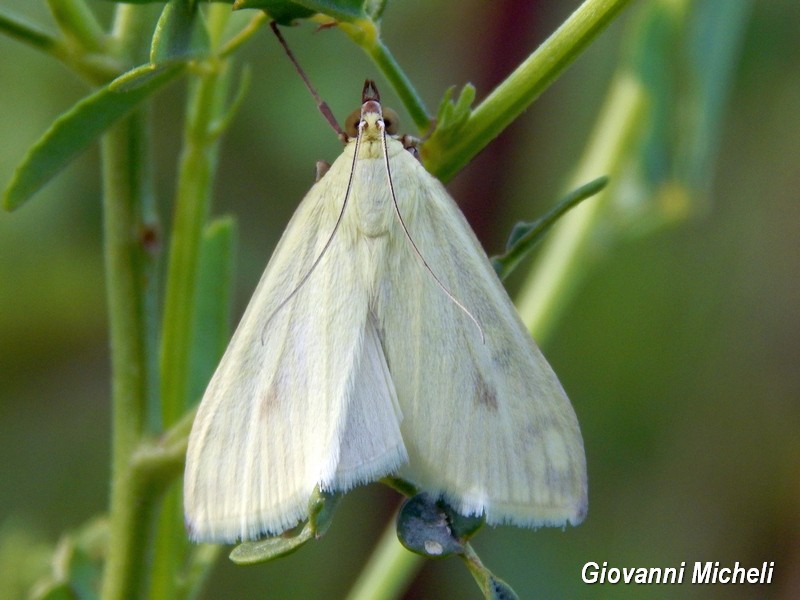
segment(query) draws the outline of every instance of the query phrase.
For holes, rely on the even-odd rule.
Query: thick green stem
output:
[[[631,0],[586,0],[583,4],[532,54],[475,109],[465,124],[459,128],[457,136],[434,134],[422,147],[423,157],[427,169],[443,181],[448,181],[493,139],[520,115],[557,77],[613,19]]]
[[[110,331],[112,379],[112,473],[109,515],[110,543],[103,576],[102,593],[103,600],[120,600],[139,596],[146,578],[145,563],[148,527],[154,501],[131,466],[132,458],[146,427],[148,404],[153,391],[153,373],[152,350],[155,337],[155,272],[151,250],[156,244],[157,229],[153,207],[150,146],[147,112],[143,109],[109,129],[102,140],[104,237],[104,249]],[[120,8],[116,13],[127,17],[118,20],[115,35],[127,42],[116,44],[117,56],[132,60],[138,57],[135,40],[140,40],[145,32],[151,30],[141,14]]]
[[[147,164],[148,145],[145,118],[140,112],[107,131],[102,142],[104,185],[104,245],[110,332],[112,379],[112,475],[110,509],[110,543],[101,596],[106,600],[116,600],[135,596],[143,579],[144,554],[148,517],[152,502],[142,491],[129,463],[144,428],[150,376],[147,357],[148,336],[152,325],[145,309],[151,302],[153,279],[142,233],[152,228],[145,215],[145,197],[148,193],[147,173],[142,166]]]

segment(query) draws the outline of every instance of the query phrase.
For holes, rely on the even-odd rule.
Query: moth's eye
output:
[[[399,133],[399,118],[396,112],[389,108],[385,108],[382,110],[383,114],[383,118],[385,125],[385,129],[388,134],[393,135]]]
[[[345,122],[345,132],[349,137],[353,138],[357,136],[358,132],[358,125],[361,118],[361,110],[360,108],[351,112],[348,116]]]

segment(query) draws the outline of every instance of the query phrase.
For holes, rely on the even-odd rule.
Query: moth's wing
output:
[[[576,524],[584,518],[587,502],[585,454],[576,415],[558,379],[528,333],[465,218],[442,186],[405,152],[392,161],[392,174],[398,199],[413,240],[437,277],[480,323],[486,341],[472,320],[441,290],[401,232],[393,236],[394,251],[377,305],[383,343],[403,414],[402,431],[410,459],[402,474],[425,489],[444,496],[463,514],[486,514],[488,522],[530,526]]]
[[[184,491],[187,528],[192,539],[217,542],[256,538],[265,533],[280,533],[307,516],[307,501],[315,486],[328,490],[344,489],[382,476],[393,470],[406,458],[400,431],[395,390],[369,312],[367,288],[362,281],[365,256],[343,226],[309,279],[285,305],[280,306],[308,273],[333,230],[344,197],[340,159],[309,192],[289,224],[202,399],[190,437],[186,465]]]

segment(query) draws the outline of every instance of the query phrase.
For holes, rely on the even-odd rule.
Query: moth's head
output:
[[[360,129],[361,135],[368,139],[376,139],[380,137],[382,127],[387,135],[396,135],[398,131],[399,121],[397,114],[391,109],[382,107],[378,90],[373,81],[366,80],[362,94],[362,107],[354,111],[349,115],[345,123],[345,132],[351,138],[357,137]]]

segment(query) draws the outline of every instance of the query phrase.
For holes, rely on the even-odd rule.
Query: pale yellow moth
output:
[[[580,523],[587,509],[587,487],[584,449],[575,413],[554,372],[532,340],[466,220],[445,189],[387,127],[374,83],[366,82],[358,127],[340,156],[303,199],[279,243],[200,404],[189,441],[184,488],[186,522],[191,538],[199,541],[234,542],[282,532],[307,516],[307,501],[316,486],[325,491],[345,491],[393,473],[446,500],[463,515],[485,514],[488,523],[537,527]]]

